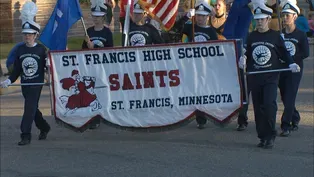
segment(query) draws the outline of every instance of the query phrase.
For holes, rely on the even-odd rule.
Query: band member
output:
[[[300,11],[297,5],[295,0],[281,1],[282,11],[282,19],[284,27],[283,31],[285,43],[287,49],[290,53],[294,60],[301,68],[301,72],[297,73],[285,72],[280,73],[279,86],[281,96],[284,106],[284,110],[283,114],[281,118],[281,127],[282,131],[280,135],[283,136],[289,136],[291,130],[298,130],[298,124],[300,120],[300,116],[298,111],[296,110],[295,103],[299,85],[302,77],[303,69],[303,60],[309,56],[309,46],[307,38],[306,33],[296,28],[295,21]]]
[[[186,23],[183,30],[182,41],[183,42],[193,42],[191,41],[198,42],[203,42],[211,40],[217,40],[218,38],[217,34],[215,31],[215,29],[208,25],[207,26],[207,22],[209,18],[209,16],[213,10],[213,7],[209,5],[205,2],[202,1],[195,4],[195,17],[196,23],[194,27],[194,35],[193,32],[193,25],[190,23]],[[192,40],[193,38],[193,34],[194,36],[194,40]]]
[[[227,38],[228,39],[242,39],[242,42],[237,41],[237,49],[238,53],[242,53],[242,49],[241,45],[243,46],[249,33],[250,25],[252,20],[253,14],[252,15],[253,8],[251,11],[251,5],[249,5],[250,0],[241,0],[237,1],[233,1],[232,4],[230,11],[228,13],[228,17],[225,23],[223,32],[223,36]],[[243,106],[239,112],[238,118],[237,121],[238,125],[236,129],[238,131],[242,131],[246,129],[248,125],[248,115],[247,117],[248,104],[243,104]],[[247,80],[245,76],[244,78],[244,74],[243,70],[240,70],[240,74],[242,83],[242,88],[245,88],[245,78]],[[250,95],[250,91],[247,89],[242,89],[243,93],[242,94],[243,96]],[[248,103],[248,98],[244,97],[242,99]],[[230,0],[229,3],[230,5]]]
[[[43,83],[46,64],[47,53],[46,48],[42,45],[35,42],[35,40],[39,33],[40,27],[37,23],[33,21],[38,9],[35,3],[31,1],[24,3],[21,11],[22,25],[22,30],[24,41],[25,43],[18,47],[16,53],[16,58],[14,61],[14,66],[13,70],[8,79],[7,79],[1,83],[1,87],[4,88],[8,87],[10,84],[15,82],[20,75],[22,84]],[[22,86],[22,93],[25,100],[24,103],[24,112],[20,128],[21,130],[21,140],[17,145],[25,145],[30,144],[31,140],[31,129],[34,120],[36,126],[40,131],[38,139],[43,140],[47,138],[47,135],[50,130],[49,124],[43,119],[43,115],[38,108],[38,105],[43,85],[30,85],[28,86]]]
[[[206,2],[199,2],[195,4],[195,15],[196,23],[194,27],[194,42],[203,42],[213,40],[218,40],[218,38],[217,34],[213,28],[207,25],[207,22],[211,13],[213,9],[213,7],[207,4],[209,3]],[[184,26],[182,38],[182,42],[192,42],[193,36],[193,29],[192,31],[193,25],[190,23],[188,23]],[[207,121],[207,119],[201,116],[197,113],[196,117],[197,125],[198,128],[201,129],[205,128],[205,125]]]
[[[137,0],[134,1],[133,15],[132,20],[130,23],[129,38],[129,42],[130,46],[141,46],[153,44],[159,44],[164,43],[163,39],[162,39],[158,30],[152,25],[144,22],[145,15],[144,11],[140,5]]]
[[[107,7],[102,1],[92,0],[91,3],[91,13],[94,25],[86,30],[88,35],[84,41],[83,40],[82,48],[85,49],[89,48],[90,49],[96,48],[113,47],[113,37],[112,33],[108,27],[104,26],[105,20],[105,16],[107,11]]]
[[[285,60],[287,66],[294,72],[300,72],[300,67],[293,61],[286,48],[284,42],[279,32],[269,29],[269,23],[273,11],[262,2],[259,0],[252,1],[254,8],[254,18],[257,22],[256,31],[249,34],[246,44],[246,51],[244,56],[240,57],[239,64],[239,68],[244,68],[247,60],[247,71],[261,71],[272,70],[282,68],[281,59]],[[269,72],[260,74],[248,75],[249,85],[252,95],[253,104],[255,119],[257,133],[260,140],[258,147],[271,148],[273,147],[275,138],[277,133],[276,130],[276,121],[277,105],[276,101],[277,95],[277,88],[279,77],[279,72]]]
[[[91,3],[91,13],[93,20],[94,24],[95,25],[87,29],[87,33],[88,35],[84,41],[83,40],[82,49],[90,48],[89,49],[99,48],[112,47],[113,47],[113,37],[112,33],[109,28],[104,25],[107,11],[108,11],[108,6],[102,1],[92,0]],[[99,127],[100,123],[100,117],[96,117],[90,124],[89,128],[91,129],[95,129]]]

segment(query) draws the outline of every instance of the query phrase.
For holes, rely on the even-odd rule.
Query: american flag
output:
[[[152,16],[161,23],[162,27],[166,30],[170,30],[174,24],[176,20],[176,18],[178,11],[179,4],[180,0],[138,0],[139,4]]]

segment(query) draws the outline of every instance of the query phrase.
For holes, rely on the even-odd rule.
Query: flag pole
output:
[[[130,9],[132,1],[130,0],[128,0],[127,7],[126,6],[126,11],[125,20],[123,33],[124,37],[124,46],[128,46],[128,35],[129,31],[130,19]]]
[[[81,21],[84,29],[85,35],[86,36],[88,36],[85,24],[83,17],[81,17]]]
[[[194,42],[194,38],[195,28],[195,18],[193,15],[192,20],[192,42]],[[194,9],[195,2],[193,1],[195,0],[191,0],[191,4],[189,5],[191,5],[191,9]]]
[[[245,96],[246,98],[245,103],[242,104],[249,104],[249,95],[248,91],[247,78],[247,73],[246,75],[247,71],[245,66],[243,69],[243,78],[244,82]],[[243,39],[240,39],[236,41],[240,41],[241,45],[240,44],[241,48],[240,46],[241,50],[241,56],[245,56],[244,55],[246,51],[244,47],[242,46],[244,46],[244,42]]]
[[[280,34],[282,34],[282,26],[281,22],[280,18],[281,20],[280,11],[279,4],[279,0],[276,0],[276,6],[277,12],[278,22],[279,26]]]

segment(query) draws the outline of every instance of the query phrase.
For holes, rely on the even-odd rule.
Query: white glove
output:
[[[195,9],[190,9],[188,13],[187,12],[187,17],[189,18],[193,18],[191,17],[195,16]]]
[[[247,53],[246,52],[246,50],[243,46],[242,53],[243,54]]]
[[[247,57],[244,55],[240,57],[238,64],[240,69],[244,69],[246,67],[246,63]]]
[[[292,72],[296,73],[294,72],[300,72],[300,68],[298,64],[294,63],[293,63],[289,65],[289,67],[292,71]]]
[[[284,34],[282,33],[280,34],[283,40],[285,40]]]
[[[46,67],[49,68],[50,66],[50,61],[47,57],[45,60],[46,60]]]
[[[6,81],[1,82],[0,86],[1,84],[1,88],[6,88],[11,84],[11,80],[9,79],[4,80]]]

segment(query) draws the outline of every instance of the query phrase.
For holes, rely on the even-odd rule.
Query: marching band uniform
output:
[[[218,37],[216,31],[211,27],[206,25],[206,21],[207,21],[210,13],[212,12],[213,8],[205,2],[200,2],[196,4],[195,5],[195,15],[200,16],[202,19],[204,16],[205,20],[206,20],[204,24],[200,24],[196,23],[194,27],[194,41],[197,42],[203,42],[213,40],[218,40]],[[193,25],[189,23],[186,23],[183,30],[182,42],[192,42],[193,36],[192,31]],[[198,125],[197,125],[199,129],[203,129],[207,121],[207,119],[197,114],[196,117],[196,121]]]
[[[299,66],[295,63],[294,63],[287,51],[282,38],[279,33],[279,32],[269,29],[268,24],[272,13],[272,9],[268,8],[264,3],[259,0],[252,1],[254,8],[254,18],[257,22],[257,30],[249,34],[246,44],[246,52],[244,56],[240,57],[239,64],[239,68],[244,68],[247,60],[247,71],[261,71],[277,69],[283,67],[279,59],[284,59],[293,72],[299,72],[300,70]],[[276,119],[277,105],[276,101],[277,95],[277,87],[279,76],[279,72],[269,72],[271,73],[266,73],[251,75],[248,76],[249,86],[251,90],[254,110],[255,119],[257,134],[260,141],[257,147],[272,148],[277,133],[276,130]]]
[[[89,39],[90,40],[83,40],[82,49],[92,48],[96,48],[113,47],[113,37],[112,33],[109,28],[108,28],[103,24],[105,16],[107,11],[107,7],[104,3],[100,4],[95,3],[92,1],[91,13],[96,24],[97,23],[101,23],[97,20],[101,20],[102,22],[102,29],[98,29],[97,30],[96,25],[91,27],[87,29],[87,33],[89,37]],[[90,47],[89,48],[86,41],[90,42],[88,41],[91,40],[90,41],[94,44]],[[98,18],[102,18],[103,19],[98,19]]]
[[[297,29],[294,22],[300,12],[298,7],[295,2],[291,1],[287,1],[289,2],[284,3],[282,12],[284,17],[285,16],[290,14],[290,18],[296,18],[290,22],[292,27],[291,31],[288,32],[288,29],[283,29],[285,44],[287,49],[290,53],[294,60],[301,68],[301,72],[297,73],[285,72],[280,73],[279,86],[281,96],[284,106],[284,111],[281,120],[281,127],[282,131],[281,136],[289,136],[291,130],[298,130],[298,124],[300,120],[300,116],[295,106],[295,102],[298,90],[299,85],[302,77],[303,69],[303,60],[309,56],[309,46],[307,38],[306,33],[301,31]],[[282,20],[285,21],[285,19]]]
[[[12,72],[8,79],[2,82],[1,83],[1,87],[5,88],[16,81],[20,75],[22,84],[29,83],[44,83],[44,75],[46,64],[47,53],[46,49],[43,45],[35,43],[34,41],[40,30],[40,26],[32,20],[36,14],[38,9],[35,3],[29,1],[24,4],[22,8],[21,14],[22,20],[22,32],[24,35],[25,40],[25,44],[23,44],[17,48],[16,57],[14,61],[14,67]],[[31,129],[34,120],[36,126],[40,131],[39,140],[46,139],[47,135],[50,130],[50,126],[43,118],[42,114],[38,108],[38,103],[41,95],[42,85],[32,85],[28,86],[21,86],[24,99],[24,112],[20,128],[21,130],[21,140],[17,145],[28,145],[31,141]]]
[[[94,27],[91,27],[87,29],[87,33],[90,38],[91,41],[93,42],[94,46],[93,48],[100,48],[109,47],[113,47],[113,37],[112,33],[109,28],[108,28],[104,26],[102,30],[98,31],[97,29],[96,31]],[[87,43],[84,39],[84,41],[82,45],[82,49],[86,49],[88,48]]]
[[[203,42],[211,40],[218,40],[218,37],[216,32],[215,29],[210,26],[204,25],[206,26],[201,26],[196,23],[194,27],[194,41],[197,42]],[[213,7],[212,7],[205,2],[202,2],[195,4],[195,15],[205,16],[209,17],[210,14],[213,9]],[[182,43],[183,42],[192,42],[193,35],[192,32],[193,25],[190,23],[186,23],[183,29]]]
[[[91,0],[91,14],[93,18],[94,22],[94,26],[91,27],[87,29],[87,31],[88,37],[84,40],[82,45],[82,49],[92,48],[98,48],[113,47],[113,37],[112,33],[108,27],[104,26],[105,15],[107,14],[108,9],[108,5],[106,5],[104,1]],[[95,129],[99,127],[101,119],[100,117],[96,117],[91,122],[89,126],[89,129]],[[84,104],[80,101],[77,106],[84,106],[89,103],[90,101],[91,100],[86,100],[86,104]],[[84,97],[82,97],[82,93],[79,94],[81,95],[77,97],[73,96],[73,98],[78,98],[77,100],[82,100],[82,98],[87,99]],[[76,105],[73,101],[72,105]],[[73,99],[71,100],[75,100],[77,99]],[[95,99],[97,98],[92,98]]]
[[[129,38],[129,42],[130,46],[141,46],[153,44],[159,44],[164,43],[163,39],[162,39],[158,30],[152,25],[148,23],[143,23],[144,15],[144,11],[139,4],[135,0],[134,4],[133,17],[133,21],[130,22]],[[142,19],[135,19],[137,18],[141,18]]]

